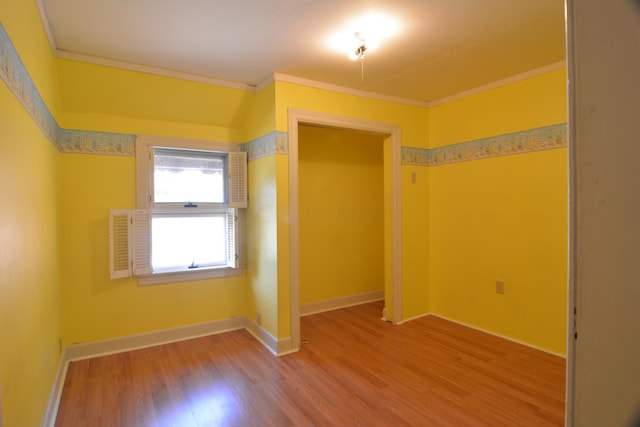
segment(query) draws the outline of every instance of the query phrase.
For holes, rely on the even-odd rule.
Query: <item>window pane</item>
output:
[[[158,215],[152,218],[152,264],[154,272],[185,270],[191,267],[208,267],[220,265],[226,265],[225,222],[224,213],[202,216],[184,216],[174,217]]]
[[[154,199],[156,203],[185,203],[189,202],[198,203],[224,203],[225,169],[225,156],[217,153],[209,152],[156,148],[154,155]]]

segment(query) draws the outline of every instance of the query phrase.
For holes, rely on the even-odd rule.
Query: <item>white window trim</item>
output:
[[[149,168],[150,163],[149,158],[150,148],[155,146],[225,152],[229,154],[229,170],[231,166],[232,157],[231,153],[240,152],[240,145],[231,143],[150,136],[138,136],[136,143],[136,192],[137,208],[152,210],[153,204],[150,197],[151,179]],[[243,255],[242,246],[237,244],[240,258],[235,268],[227,267],[214,267],[190,271],[172,272],[138,275],[138,286],[155,285],[212,279],[242,275],[244,271]],[[228,189],[230,202],[228,207],[246,207],[246,179],[245,183],[244,200],[237,200],[235,204],[231,200],[231,188]],[[241,227],[237,227],[236,239],[241,243]],[[238,222],[242,221],[242,216],[237,208]]]
[[[186,272],[173,272],[161,273],[137,276],[139,286],[144,286],[168,284],[212,279],[229,277],[242,275],[245,272],[243,267],[236,268],[220,267],[215,268],[210,268],[202,269]]]
[[[136,192],[137,202],[136,207],[139,209],[149,209],[153,208],[149,197],[151,185],[149,171],[149,160],[148,155],[150,147],[157,146],[213,151],[230,152],[240,152],[240,147],[238,144],[186,139],[151,136],[139,136],[136,141]]]

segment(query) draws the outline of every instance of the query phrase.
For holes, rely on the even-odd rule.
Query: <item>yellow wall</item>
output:
[[[402,281],[403,291],[402,298],[403,320],[409,320],[429,313],[430,286],[429,273],[431,267],[430,248],[429,243],[431,238],[429,218],[431,214],[429,193],[430,183],[430,169],[423,166],[403,165],[402,170],[402,220],[403,224],[402,243]]]
[[[0,5],[0,21],[4,27],[44,102],[53,115],[57,117],[60,111],[59,89],[57,80],[56,61],[44,30],[35,1],[2,1]]]
[[[430,308],[434,313],[561,354],[566,352],[567,235],[567,149],[561,148],[551,150],[430,167]],[[566,122],[565,73],[563,69],[435,107],[431,109],[430,145],[439,146]],[[504,280],[506,292],[502,296],[495,292],[495,280]]]
[[[0,250],[0,378],[4,426],[40,424],[59,359],[58,338],[65,344],[111,338],[242,315],[254,320],[260,311],[263,328],[281,339],[290,335],[289,290],[288,156],[277,154],[249,162],[250,207],[247,213],[247,274],[233,278],[138,288],[135,279],[108,279],[108,209],[135,207],[134,158],[58,153],[6,87],[0,84],[0,227],[2,246]],[[434,167],[402,166],[403,315],[405,319],[432,312],[564,354],[566,306],[566,148]],[[182,137],[242,143],[275,131],[287,131],[289,107],[401,125],[403,146],[435,147],[567,121],[564,69],[431,108],[403,105],[279,82],[267,86],[259,94],[54,58],[44,35],[34,2],[0,3],[0,17],[44,100],[62,128]],[[494,294],[495,279],[506,281],[506,294]],[[389,158],[387,141],[384,158]]]
[[[246,316],[252,321],[257,323],[274,336],[278,336],[278,277],[279,273],[277,251],[278,245],[277,218],[277,199],[276,154],[269,156],[250,160],[248,166],[248,192],[250,200],[246,214],[247,274],[248,295]],[[254,95],[244,119],[244,141],[248,142],[267,135],[272,135],[275,130],[275,84],[271,83]],[[260,312],[260,321],[257,320]]]
[[[221,125],[202,119],[197,111],[204,101],[186,103],[182,98],[175,101],[193,110],[193,122],[189,118],[189,111],[169,115],[173,120],[166,119],[157,108],[147,115],[122,107],[129,102],[120,88],[136,85],[143,81],[144,92],[135,93],[137,109],[146,98],[145,93],[157,92],[169,94],[179,91],[183,83],[164,78],[146,80],[136,73],[62,60],[60,66],[61,84],[65,89],[64,106],[73,105],[72,111],[65,110],[63,125],[72,128],[135,133],[145,133],[236,141],[247,141],[276,130],[287,131],[288,108],[296,108],[400,125],[402,129],[402,145],[416,147],[434,147],[551,124],[564,122],[563,71],[554,72],[428,109],[369,99],[279,82],[269,85],[260,92],[237,101],[237,116]],[[247,218],[247,261],[246,313],[250,319],[256,320],[260,311],[262,326],[278,338],[289,336],[289,309],[288,156],[273,154],[266,158],[251,161],[249,167],[251,203]],[[436,312],[449,303],[437,281],[447,280],[447,266],[430,267],[441,261],[441,244],[446,246],[446,239],[440,237],[443,223],[454,217],[441,199],[454,187],[453,180],[445,177],[446,170],[465,169],[466,164],[430,168],[404,165],[402,171],[403,265],[403,314],[405,319],[422,315],[432,310]],[[95,94],[101,102],[80,104],[81,88],[99,80],[105,90]],[[495,330],[481,319],[462,318],[470,324],[527,341],[528,336],[505,329]],[[110,84],[115,86],[120,96],[105,99]],[[71,83],[85,73],[83,85],[76,86]],[[232,91],[215,96],[230,97],[236,92]],[[501,206],[506,213],[512,208],[508,203]],[[440,314],[455,316],[444,308]],[[150,96],[149,102],[156,104],[158,99]],[[276,218],[276,225],[264,218]],[[68,323],[76,314],[68,314]],[[139,329],[148,330],[150,324]],[[113,116],[119,110],[122,116]]]
[[[261,313],[261,326],[276,337],[278,332],[278,292],[277,288],[278,276],[277,254],[278,248],[277,228],[276,183],[276,157],[274,155],[249,162],[248,177],[248,192],[250,199],[247,211],[247,276],[249,291],[249,299],[247,307],[247,316],[256,323],[257,313]]]
[[[59,154],[4,83],[0,82],[0,383],[2,402],[0,425],[8,426],[37,426],[41,424],[60,359],[58,339],[61,335],[60,318],[61,306],[59,294],[58,263],[57,198],[58,194],[57,161]],[[35,2],[0,2],[0,20],[50,110],[56,112],[58,103],[54,59],[41,26]]]
[[[135,159],[131,157],[104,156],[81,154],[61,154],[60,159],[60,197],[61,271],[62,296],[65,302],[64,319],[64,344],[86,342],[117,337],[245,315],[246,290],[243,276],[165,285],[139,287],[135,278],[111,280],[109,274],[108,212],[110,208],[135,208]]]
[[[382,289],[384,285],[384,233],[383,160],[383,136],[357,132],[300,125],[298,150],[299,168],[299,195],[300,305]]]
[[[135,159],[131,157],[104,156],[85,154],[61,154],[60,230],[63,235],[61,267],[62,293],[65,304],[65,344],[112,338],[245,315],[248,297],[245,276],[154,286],[139,287],[135,278],[110,280],[108,268],[108,212],[110,208],[135,208]],[[248,92],[66,60],[59,60],[59,71],[65,112],[61,126],[74,129],[181,137],[234,143],[242,138],[244,114],[252,100],[252,93]]]
[[[288,112],[291,108],[397,125],[401,126],[402,146],[427,147],[430,123],[429,118],[430,112],[427,108],[379,100],[312,88],[284,82],[276,82],[276,129],[280,131],[288,131]],[[428,258],[428,216],[426,195],[421,199],[402,198],[403,217],[402,252],[411,258],[403,258],[402,264],[403,298],[403,317],[409,318],[428,313],[428,283],[425,275]],[[289,336],[289,305],[280,305],[278,309],[280,322],[280,337]],[[289,284],[288,278],[280,276],[278,288],[280,301],[288,302]],[[288,233],[288,210],[278,212],[278,233]],[[278,257],[286,263],[285,273],[288,273],[289,248],[287,239],[286,245],[278,245]],[[277,173],[282,177],[282,185],[288,182],[288,162],[282,161]],[[279,205],[288,209],[288,194],[280,192],[281,185],[279,181],[278,194],[282,199]],[[426,190],[428,179],[422,179],[413,187],[414,193],[418,189]],[[403,190],[409,183],[410,174],[406,173],[403,165],[402,182]],[[391,306],[393,302],[388,300],[386,305]],[[426,172],[421,172],[422,177],[426,176]]]
[[[257,312],[261,312],[262,326],[277,336],[277,259],[275,251],[267,248],[277,246],[275,221],[267,222],[269,208],[275,219],[275,157],[251,162],[249,166],[249,192],[251,199],[245,222],[247,276],[199,284],[193,283],[137,289],[133,279],[120,281],[119,285],[101,276],[96,287],[106,289],[106,293],[89,291],[79,273],[73,270],[71,256],[63,272],[71,279],[65,282],[65,298],[72,302],[66,316],[68,324],[74,324],[79,319],[96,318],[100,327],[80,326],[72,327],[66,336],[68,343],[119,336],[227,317],[233,315],[247,315],[255,321]],[[274,85],[269,85],[256,94],[248,92],[66,60],[60,60],[59,69],[65,112],[61,126],[75,129],[169,136],[232,142],[246,142],[275,131]],[[78,159],[64,155],[63,159],[74,166],[66,166],[65,186],[71,186],[86,173],[102,184],[112,200],[107,203],[102,197],[79,211],[93,210],[92,216],[103,222],[109,207],[134,207],[135,199],[133,159],[105,159],[99,156],[80,155]],[[69,228],[77,228],[75,199],[67,197],[73,190],[63,195],[65,213]],[[111,313],[120,304],[132,307],[127,319],[113,320]],[[78,236],[78,244],[91,244],[91,235],[85,232]],[[171,301],[187,301],[179,307],[168,308]],[[77,256],[75,246],[69,244],[68,251]],[[89,167],[90,163],[105,163],[104,167]],[[168,310],[172,312],[171,316],[161,315]],[[144,308],[136,312],[134,306]]]
[[[280,131],[288,131],[288,109],[293,108],[347,117],[400,125],[402,129],[402,146],[427,147],[430,122],[429,117],[430,112],[427,108],[379,100],[314,88],[283,82],[276,82],[276,129]]]
[[[278,326],[277,337],[282,338],[290,337],[290,329],[291,327],[289,314],[290,310],[290,260],[289,256],[290,250],[289,217],[289,161],[288,156],[282,155],[275,155],[276,167],[276,197],[277,251],[277,274],[278,278],[276,291],[278,304],[277,309]]]
[[[245,115],[252,101],[253,94],[247,91],[225,87],[97,65],[59,58],[58,63],[60,89],[62,96],[62,106],[66,114],[79,114],[103,117],[103,122],[109,117],[125,118],[125,123],[133,119],[164,123],[163,127],[170,123],[183,124],[177,128],[179,134],[166,134],[167,129],[144,128],[135,131],[170,136],[196,138],[241,143]],[[210,129],[205,134],[197,136],[193,129]],[[72,127],[64,120],[59,124],[63,127]],[[101,128],[96,130],[106,131],[110,129]],[[89,130],[85,126],[78,129]]]
[[[252,101],[248,103],[247,112],[245,115],[243,128],[244,132],[243,142],[248,142],[268,134],[276,130],[275,125],[275,83],[272,83],[253,95]]]
[[[430,108],[429,115],[429,148],[437,147],[561,123],[565,123],[567,119],[566,70],[563,68],[558,70],[496,88]]]

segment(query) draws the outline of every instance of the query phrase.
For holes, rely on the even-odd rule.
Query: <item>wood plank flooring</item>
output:
[[[396,326],[381,321],[382,303],[377,302],[301,318],[302,337],[309,341],[299,353],[276,358],[245,331],[237,331],[71,363],[68,370],[57,419],[56,426],[370,426],[562,426],[564,422],[565,360],[431,316]]]

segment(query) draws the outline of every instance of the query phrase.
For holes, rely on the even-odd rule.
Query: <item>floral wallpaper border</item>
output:
[[[51,142],[56,145],[56,137],[59,127],[53,116],[47,108],[8,35],[0,22],[0,78],[23,106],[30,115],[36,124]]]
[[[45,104],[1,22],[0,23],[0,78],[14,95],[50,142],[62,153],[76,153],[135,156],[135,135],[73,130],[61,128]]]
[[[247,156],[249,161],[277,154],[281,154],[288,155],[288,133],[279,131],[275,131],[253,140],[243,145],[243,151],[247,151],[248,155]]]
[[[554,125],[501,135],[429,149],[409,147],[402,147],[402,165],[435,166],[459,162],[540,151],[558,148],[567,147],[567,127],[566,123]]]
[[[101,132],[73,130],[60,128],[57,133],[57,145],[62,153],[95,154],[129,156],[135,156],[136,140],[136,135]]]
[[[135,156],[136,135],[68,129],[60,128],[53,116],[46,106],[3,26],[0,21],[0,78],[23,106],[43,133],[61,153],[97,154],[127,156]],[[453,163],[567,147],[567,127],[565,123],[434,148],[401,147],[402,165],[425,166],[435,166]],[[242,148],[247,152],[250,161],[276,154],[288,155],[288,133],[275,131],[244,144]]]

